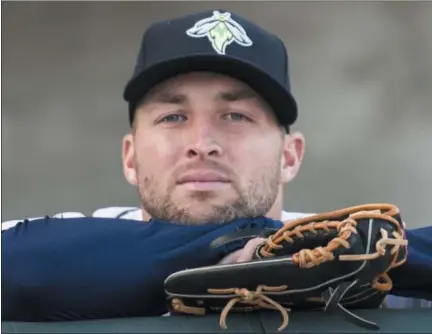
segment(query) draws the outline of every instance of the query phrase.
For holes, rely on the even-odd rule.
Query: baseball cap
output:
[[[157,84],[171,77],[184,73],[196,71],[202,71],[213,72],[228,75],[245,83],[257,92],[271,107],[280,123],[287,127],[294,123],[297,117],[297,104],[291,93],[287,51],[281,39],[252,22],[232,12],[220,10],[202,12],[169,20],[161,21],[153,24],[145,31],[132,77],[127,84],[124,91],[123,97],[129,104],[129,120],[132,124],[137,103]]]

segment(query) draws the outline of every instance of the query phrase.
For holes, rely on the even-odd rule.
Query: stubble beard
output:
[[[280,176],[279,159],[272,164],[263,169],[264,171],[260,176],[250,180],[243,190],[233,185],[235,192],[238,194],[235,200],[224,205],[208,204],[205,197],[210,198],[209,194],[201,193],[197,193],[195,201],[201,202],[208,207],[208,211],[203,215],[198,215],[187,207],[182,207],[173,201],[172,195],[174,187],[162,193],[158,189],[157,179],[148,177],[142,177],[138,174],[139,183],[138,190],[142,206],[152,218],[167,221],[178,224],[189,225],[199,225],[211,223],[224,224],[242,218],[253,218],[266,215],[274,204],[278,193]]]

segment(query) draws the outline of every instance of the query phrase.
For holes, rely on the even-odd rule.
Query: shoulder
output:
[[[135,220],[141,220],[141,209],[136,207],[124,207],[116,206],[114,207],[108,207],[102,208],[95,210],[92,214],[87,216],[80,212],[65,212],[59,213],[52,215],[48,215],[49,217],[54,218],[66,219],[67,218],[93,217],[98,218],[113,218]],[[1,230],[4,231],[16,226],[24,221],[30,221],[44,218],[45,216],[38,216],[34,217],[30,217],[19,219],[5,221],[1,223]]]
[[[115,206],[111,207],[106,207],[95,210],[92,214],[86,217],[107,218],[112,218],[134,220],[142,220],[141,209],[137,207],[130,207]],[[44,216],[38,216],[32,217],[6,221],[2,222],[2,231],[9,229],[24,221],[25,220],[30,221],[44,218]],[[282,211],[281,220],[286,221],[300,218],[312,215],[313,214],[306,213],[292,212]],[[63,212],[48,216],[54,218],[74,218],[85,217],[87,216],[80,212]]]
[[[281,220],[284,222],[288,221],[302,218],[306,217],[311,216],[314,214],[312,213],[308,213],[292,212],[282,211]]]

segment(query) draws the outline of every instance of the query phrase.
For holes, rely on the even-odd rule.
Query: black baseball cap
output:
[[[123,96],[129,104],[129,119],[132,124],[137,103],[157,84],[179,74],[196,71],[214,72],[231,76],[247,84],[259,94],[270,105],[281,124],[288,128],[297,120],[297,104],[291,92],[288,63],[288,55],[284,44],[278,37],[235,13],[223,10],[215,10],[203,12],[152,24],[144,33],[133,76],[127,84]]]

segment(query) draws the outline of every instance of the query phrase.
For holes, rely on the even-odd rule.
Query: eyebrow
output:
[[[174,93],[167,91],[161,92],[155,92],[148,97],[146,102],[155,103],[178,104],[184,104],[188,99],[186,95],[179,93]],[[216,100],[220,100],[229,102],[233,102],[241,100],[250,99],[256,99],[259,101],[261,100],[257,94],[253,91],[249,89],[237,89],[239,90],[231,91],[221,92],[216,95]]]
[[[178,104],[181,104],[186,102],[187,98],[184,94],[180,94],[168,92],[156,92],[150,96],[146,99],[146,102],[155,103]]]
[[[266,112],[268,112],[272,114],[272,110],[270,106],[268,104],[261,96],[251,89],[246,88],[242,88],[235,91],[229,92],[222,92],[218,94],[217,99],[219,99],[225,101],[232,102],[244,100],[249,100],[247,99],[253,100]]]
[[[239,90],[228,92],[222,92],[217,95],[217,99],[225,101],[233,102],[235,101],[249,99],[259,99],[259,97],[256,93],[249,89],[239,89]]]

